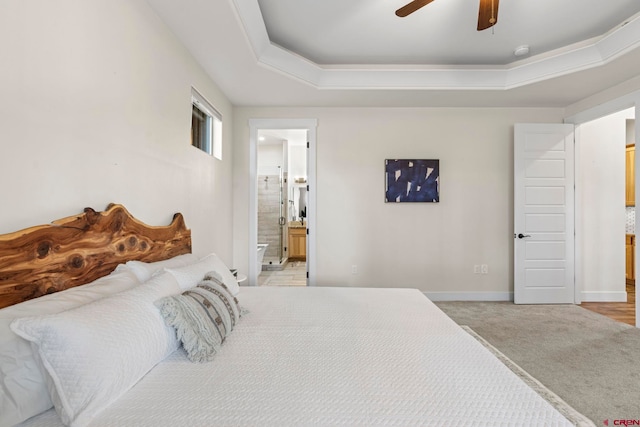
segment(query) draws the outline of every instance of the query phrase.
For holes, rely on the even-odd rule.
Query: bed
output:
[[[0,262],[0,301],[11,301],[11,307],[0,310],[0,328],[10,323],[35,322],[43,328],[65,316],[68,322],[80,320],[89,335],[73,342],[81,332],[74,331],[58,349],[69,361],[52,367],[45,349],[35,344],[25,347],[34,352],[34,368],[43,375],[50,400],[31,412],[40,411],[19,422],[25,426],[89,425],[94,426],[305,426],[309,425],[392,426],[549,426],[594,425],[569,407],[557,408],[538,394],[482,344],[444,314],[420,292],[414,289],[294,287],[229,287],[242,309],[239,319],[209,362],[194,363],[185,345],[164,349],[108,398],[100,395],[111,380],[109,370],[129,369],[151,346],[135,331],[137,322],[127,322],[125,311],[147,309],[147,321],[159,311],[157,301],[144,307],[138,301],[131,303],[132,294],[153,300],[167,271],[187,271],[207,259],[190,255],[191,239],[180,215],[168,229],[142,226],[117,204],[102,213],[87,211],[109,237],[90,237],[100,255],[95,257],[84,245],[56,246],[50,230],[46,234],[49,247],[64,253],[62,273],[47,265],[48,274],[36,274],[38,282],[27,291],[12,281],[15,262]],[[30,298],[69,288],[91,293],[95,285],[80,286],[77,273],[68,274],[71,265],[90,264],[92,273],[81,274],[84,280],[106,280],[134,275],[130,267],[141,267],[142,275],[135,284],[107,295],[91,296],[61,313],[37,315],[18,309],[22,306],[37,306],[43,298]],[[44,407],[56,403],[56,386],[66,387],[48,378],[61,366],[71,371],[76,385],[96,394],[97,404],[88,415],[66,420],[56,408]],[[106,344],[98,340],[117,322],[117,338]],[[25,268],[26,261],[20,261],[20,281],[40,268]],[[119,364],[108,364],[130,345],[132,349]],[[0,254],[17,236],[0,237]],[[86,212],[74,220],[87,232]],[[91,372],[74,372],[78,365],[91,367]],[[161,266],[164,274],[148,271],[151,265]],[[154,342],[172,340],[162,331]],[[117,226],[101,224],[111,223],[114,212],[118,212]],[[31,241],[30,246],[37,249],[42,236]],[[93,343],[97,351],[85,348],[82,343]],[[13,355],[0,355],[0,365]],[[228,279],[227,271],[219,276],[222,283]],[[34,231],[18,233],[23,239]],[[84,382],[99,384],[92,390]],[[176,294],[189,287],[161,295]],[[113,300],[120,309],[113,311]]]

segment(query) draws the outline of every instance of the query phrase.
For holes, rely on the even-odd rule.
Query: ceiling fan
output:
[[[479,9],[477,30],[480,31],[487,29],[495,25],[497,22],[499,0],[480,0]],[[430,3],[435,0],[413,0],[395,12],[398,17],[405,17]]]

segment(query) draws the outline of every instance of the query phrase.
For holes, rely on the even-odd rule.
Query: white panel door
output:
[[[574,126],[570,124],[515,124],[514,166],[514,302],[520,304],[574,303]]]

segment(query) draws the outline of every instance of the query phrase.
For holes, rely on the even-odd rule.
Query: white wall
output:
[[[603,91],[581,100],[565,108],[565,117],[569,118],[568,122],[573,123],[581,123],[601,117],[636,105],[640,105],[640,75],[622,83],[611,87]],[[589,117],[586,121],[584,117]]]
[[[101,210],[110,202],[123,203],[134,216],[152,225],[168,224],[175,212],[182,212],[193,233],[193,253],[200,254],[215,250],[228,263],[232,257],[232,191],[232,107],[224,95],[146,3],[141,0],[32,0],[3,2],[0,6],[0,50],[2,58],[0,69],[0,179],[2,183],[2,207],[0,211],[0,233],[9,232],[79,213],[88,206]],[[192,84],[222,113],[224,122],[222,162],[190,146],[191,88]]]
[[[297,178],[307,178],[307,150],[306,145],[294,144],[289,143],[289,195],[289,200],[294,200],[293,209],[289,213],[289,218],[294,214],[297,220],[299,218],[300,208],[299,198],[300,194],[300,188],[306,188],[306,184],[295,182]]]
[[[289,144],[289,172],[291,180],[290,183],[294,183],[295,179],[298,177],[303,178],[307,178],[306,151],[306,146]]]
[[[258,144],[257,171],[258,175],[279,175],[280,172],[279,167],[284,168],[284,160],[283,143],[275,144],[272,143],[268,144]]]
[[[558,109],[300,108],[236,108],[234,119],[234,193],[234,264],[246,271],[248,262],[249,138],[248,119],[253,118],[317,118],[317,284],[325,286],[415,287],[427,292],[433,297],[451,297],[455,293],[471,294],[479,298],[508,298],[513,288],[513,124],[517,122],[561,122],[564,110]],[[437,204],[384,204],[384,162],[384,158],[440,158],[441,176],[441,202]],[[477,275],[473,273],[473,264],[489,264],[489,275]],[[352,265],[358,265],[358,275],[351,274]]]
[[[581,245],[581,261],[582,271],[577,274],[581,277],[582,301],[626,301],[625,266],[625,167],[626,119],[633,117],[635,110],[631,109],[582,124],[579,128],[578,146],[576,151],[578,167],[577,186],[580,219],[576,231],[580,237]]]
[[[635,118],[635,114],[632,114],[634,118],[630,118],[626,119],[626,145],[636,144],[635,143],[635,125],[636,127]]]

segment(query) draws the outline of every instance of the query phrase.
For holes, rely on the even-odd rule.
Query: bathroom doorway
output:
[[[301,120],[250,120],[250,139],[251,154],[250,161],[252,199],[256,202],[250,206],[250,214],[255,220],[255,230],[250,226],[250,247],[257,247],[257,257],[253,257],[250,248],[249,270],[249,284],[263,286],[303,286],[313,283],[314,273],[313,264],[315,243],[311,231],[315,222],[313,189],[314,163],[311,158],[315,141],[315,120]]]

